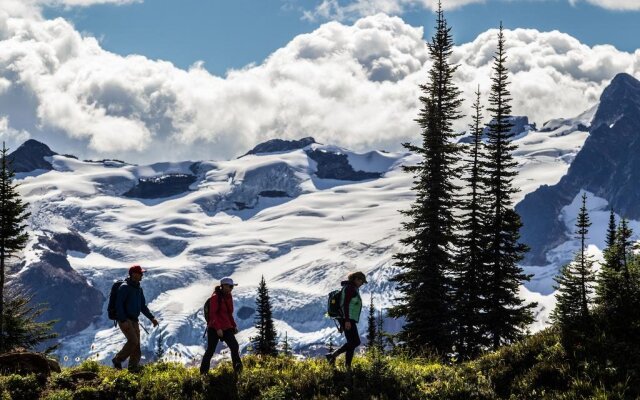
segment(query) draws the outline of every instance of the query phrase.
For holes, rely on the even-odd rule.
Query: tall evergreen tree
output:
[[[387,335],[384,329],[384,319],[382,310],[379,310],[376,321],[376,327],[377,333],[374,346],[382,353],[385,351],[385,338]]]
[[[472,141],[468,148],[465,174],[462,180],[469,191],[462,203],[460,248],[458,254],[456,279],[455,283],[456,295],[456,350],[460,360],[473,358],[479,354],[481,350],[487,346],[487,337],[482,328],[482,324],[485,307],[484,303],[485,299],[482,295],[482,288],[488,284],[487,256],[484,224],[487,219],[487,200],[481,178],[483,176],[481,164],[485,158],[483,139],[482,107],[480,103],[480,92],[478,88],[473,106],[474,114],[472,118],[472,123],[469,127],[472,134]]]
[[[15,175],[8,156],[8,150],[3,141],[3,147],[0,156],[0,269],[0,349],[5,349],[5,341],[7,334],[7,330],[5,326],[5,278],[7,261],[10,257],[14,256],[24,248],[28,239],[28,234],[26,231],[26,221],[30,214],[27,211],[28,204],[22,202],[17,190],[17,186],[13,181]]]
[[[610,313],[615,304],[619,302],[621,279],[620,280],[621,263],[619,247],[617,243],[618,231],[616,224],[614,210],[611,209],[605,244],[606,246],[603,252],[604,263],[602,263],[600,272],[598,276],[598,284],[596,288],[596,303],[602,310],[604,314]]]
[[[623,277],[624,290],[628,292],[632,288],[629,257],[631,256],[632,244],[631,238],[633,231],[629,228],[627,219],[623,218],[620,223],[616,236],[617,252],[617,258],[620,263],[621,270]]]
[[[367,334],[366,336],[368,345],[368,349],[372,349],[376,340],[377,336],[377,325],[375,313],[375,309],[373,299],[373,295],[371,295],[369,310],[368,318],[367,320],[368,324],[367,329]]]
[[[517,173],[517,164],[512,155],[516,147],[512,142],[513,137],[509,86],[504,31],[501,23],[498,38],[498,47],[494,58],[491,90],[489,98],[491,121],[488,126],[487,159],[483,166],[485,173],[484,181],[490,201],[490,214],[486,229],[490,274],[490,281],[486,288],[488,290],[487,313],[484,326],[494,348],[510,343],[522,337],[527,327],[533,320],[532,309],[536,304],[525,304],[519,296],[519,287],[522,282],[530,279],[518,265],[527,250],[526,245],[519,243],[521,223],[520,218],[513,208],[512,197],[519,190],[513,186],[513,180]]]
[[[266,355],[277,355],[277,336],[272,317],[272,309],[269,294],[264,277],[263,275],[258,288],[256,303],[256,308],[255,327],[257,331],[257,335],[251,339],[255,354]]]
[[[595,275],[593,269],[594,261],[587,253],[587,245],[586,241],[589,228],[591,224],[586,207],[586,194],[582,195],[582,203],[576,223],[576,238],[580,240],[580,249],[575,253],[574,260],[562,268],[561,273],[556,279],[557,285],[557,303],[552,315],[552,320],[562,328],[565,333],[571,331],[575,334],[585,334],[590,325],[591,313],[591,296],[595,282]]]
[[[456,163],[459,157],[459,147],[451,124],[462,116],[459,112],[461,103],[460,92],[453,82],[453,75],[458,67],[450,63],[453,46],[453,40],[442,10],[439,4],[435,34],[427,44],[430,57],[433,63],[428,76],[428,82],[420,86],[422,93],[420,100],[422,106],[417,120],[422,130],[422,145],[403,144],[407,149],[422,156],[422,160],[418,165],[405,167],[405,171],[414,173],[413,188],[416,192],[416,198],[410,209],[402,212],[410,219],[402,225],[409,235],[401,241],[408,250],[395,255],[396,263],[402,270],[394,279],[398,284],[400,295],[398,305],[389,311],[391,316],[404,317],[406,322],[400,336],[411,350],[427,350],[443,355],[451,353],[453,325],[452,319],[453,299],[451,278],[454,264],[453,251],[456,245],[454,210],[458,205],[456,195],[459,189],[454,182],[461,175]]]
[[[611,248],[614,246],[616,237],[616,233],[617,229],[616,228],[615,213],[613,209],[613,207],[610,211],[609,221],[608,226],[606,237],[606,241],[605,242],[606,248]]]

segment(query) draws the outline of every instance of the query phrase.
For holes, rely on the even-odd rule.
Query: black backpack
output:
[[[117,294],[119,287],[126,281],[122,280],[118,280],[113,283],[110,293],[107,310],[109,320],[114,320],[114,322],[117,322],[117,315],[116,306]]]
[[[337,289],[330,292],[328,296],[327,315],[331,318],[343,318],[343,313],[341,301],[342,293],[343,289]]]

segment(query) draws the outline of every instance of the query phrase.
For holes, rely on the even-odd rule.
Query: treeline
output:
[[[586,205],[587,194],[583,194],[581,207],[577,218],[575,233],[580,245],[571,262],[563,266],[556,280],[557,303],[552,315],[552,320],[559,330],[562,343],[577,372],[600,377],[607,383],[623,382],[629,385],[631,393],[640,397],[640,352],[638,348],[640,341],[640,258],[631,242],[632,231],[624,218],[616,224],[615,213],[611,209],[606,238],[606,245],[599,273],[595,271],[596,262],[587,252],[587,238],[591,224]]]
[[[407,250],[394,256],[402,272],[394,278],[400,291],[399,304],[391,309],[390,315],[404,318],[406,323],[401,333],[401,339],[408,349],[414,352],[435,354],[445,359],[467,360],[477,357],[480,353],[521,339],[527,333],[527,327],[533,320],[532,310],[537,304],[524,302],[519,296],[519,286],[529,279],[518,265],[528,248],[519,241],[520,218],[513,208],[513,196],[518,190],[513,184],[517,166],[512,154],[514,150],[508,71],[506,65],[506,41],[501,24],[498,34],[487,107],[489,122],[485,125],[480,89],[474,95],[470,145],[458,143],[459,135],[453,130],[453,123],[460,118],[463,95],[453,81],[458,66],[450,63],[453,46],[451,31],[440,7],[437,13],[436,32],[427,46],[432,62],[427,83],[422,85],[421,108],[417,121],[422,129],[422,144],[403,144],[407,149],[423,156],[421,163],[404,168],[415,175],[413,187],[417,196],[410,209],[403,212],[409,219],[402,226],[408,235],[401,241]]]

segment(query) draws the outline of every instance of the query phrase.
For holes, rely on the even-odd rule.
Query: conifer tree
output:
[[[592,294],[595,281],[595,277],[593,269],[594,261],[587,253],[587,246],[586,242],[588,231],[591,225],[586,206],[586,194],[582,194],[582,203],[576,223],[576,238],[580,240],[580,248],[575,254],[573,261],[562,268],[561,273],[556,279],[557,285],[557,303],[552,315],[552,320],[561,327],[564,332],[581,335],[586,333],[590,325]]]
[[[393,280],[398,283],[399,304],[389,311],[391,316],[406,318],[401,336],[408,348],[417,351],[426,350],[442,355],[450,353],[452,347],[453,319],[453,298],[451,278],[454,266],[453,251],[456,244],[454,209],[458,206],[456,194],[459,190],[454,182],[461,175],[456,163],[459,157],[459,149],[452,123],[461,117],[459,110],[461,103],[460,92],[453,82],[453,75],[458,67],[450,63],[453,46],[453,40],[442,10],[439,4],[435,34],[427,44],[430,57],[433,62],[426,84],[420,85],[422,93],[420,100],[422,106],[417,120],[422,130],[422,145],[403,144],[406,148],[422,157],[422,161],[414,166],[408,166],[403,169],[414,174],[413,188],[416,192],[416,198],[410,209],[402,212],[410,219],[402,225],[409,235],[400,242],[407,247],[407,251],[396,254],[394,258],[401,271]]]
[[[161,361],[163,358],[165,354],[165,346],[164,342],[165,340],[165,336],[164,332],[161,331],[157,337],[156,342],[156,346],[154,354],[155,356],[156,361]]]
[[[628,292],[632,287],[629,258],[632,248],[631,236],[633,231],[629,228],[627,219],[623,218],[618,229],[616,238],[617,250],[617,259],[619,260],[623,277],[623,282],[624,288],[623,290]]]
[[[53,325],[58,321],[54,320],[42,322],[38,321],[46,309],[40,305],[34,305],[32,302],[32,295],[21,295],[16,288],[12,288],[8,290],[7,300],[4,305],[4,319],[5,333],[3,345],[0,349],[0,353],[7,352],[19,348],[32,349],[57,337],[57,334],[53,330]],[[57,343],[44,350],[48,353],[57,347]]]
[[[512,142],[513,137],[510,98],[504,31],[501,23],[498,38],[498,46],[494,59],[491,90],[489,98],[491,121],[488,126],[487,159],[482,167],[485,172],[484,181],[490,201],[488,222],[486,228],[487,232],[490,279],[486,288],[488,291],[487,312],[484,325],[494,349],[501,345],[511,343],[523,336],[527,327],[533,320],[532,309],[536,304],[525,304],[519,296],[519,287],[522,282],[530,279],[518,265],[527,250],[527,246],[519,242],[521,223],[520,218],[513,208],[512,196],[518,191],[513,185],[513,180],[517,173],[517,164],[512,155],[516,147]]]
[[[367,329],[367,334],[366,336],[368,345],[368,349],[372,349],[376,340],[377,336],[377,323],[375,314],[375,310],[373,300],[373,294],[370,300],[369,312],[367,322],[368,322]]]
[[[282,354],[284,354],[284,356],[290,356],[291,354],[291,350],[288,338],[288,332],[285,331],[285,336],[282,343]]]
[[[483,319],[485,297],[482,296],[482,289],[487,287],[488,279],[485,232],[484,226],[487,218],[487,200],[482,183],[483,172],[480,165],[485,159],[483,141],[482,107],[480,103],[480,92],[478,88],[473,106],[474,114],[472,118],[473,123],[469,126],[472,137],[472,141],[467,150],[466,172],[462,180],[469,191],[462,203],[460,247],[458,253],[455,287],[456,291],[456,319],[457,323],[456,340],[456,350],[460,360],[473,358],[479,354],[481,350],[487,346],[487,337],[481,326]]]
[[[277,355],[277,334],[274,325],[272,315],[272,311],[269,294],[264,277],[263,275],[258,288],[256,303],[256,308],[255,327],[257,331],[257,335],[252,338],[253,347],[255,354],[264,355]]]
[[[375,343],[375,347],[383,354],[385,350],[385,340],[386,334],[384,330],[384,322],[383,313],[381,309],[378,313],[376,321],[376,327],[377,333]]]
[[[598,276],[598,284],[596,288],[596,302],[604,314],[609,314],[618,302],[621,290],[620,286],[621,282],[620,276],[621,264],[619,247],[617,243],[618,230],[616,225],[614,209],[611,209],[605,244],[606,246],[603,252],[604,263],[602,263],[600,272]]]
[[[26,231],[26,221],[30,214],[27,211],[28,204],[22,202],[17,190],[17,185],[13,183],[15,175],[8,156],[8,150],[3,141],[3,147],[0,154],[0,267],[0,351],[6,348],[5,340],[8,334],[5,324],[5,278],[7,262],[9,258],[14,256],[24,248],[28,239],[28,234]]]
[[[606,241],[605,242],[606,248],[611,248],[614,246],[616,237],[616,228],[615,213],[613,209],[613,207],[610,211],[610,214],[608,226],[606,237]]]

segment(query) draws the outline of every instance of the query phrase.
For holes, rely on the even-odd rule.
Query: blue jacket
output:
[[[128,319],[137,321],[140,314],[141,313],[151,320],[155,319],[146,304],[146,301],[141,287],[139,282],[134,282],[128,277],[118,290],[116,300],[116,313],[118,321],[122,322]]]

